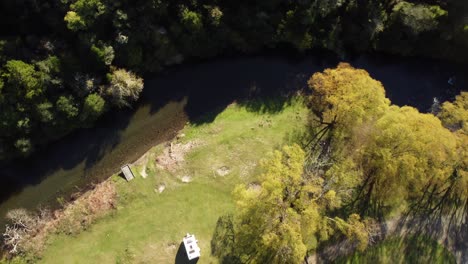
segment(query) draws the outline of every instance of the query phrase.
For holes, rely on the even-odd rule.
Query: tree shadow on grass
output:
[[[272,114],[281,112],[287,106],[291,105],[293,98],[292,96],[271,96],[273,97],[258,99],[249,99],[238,102],[239,105],[244,107],[250,112],[257,112],[263,114]]]
[[[414,235],[416,236],[399,237],[399,236],[387,238],[386,240],[382,241],[363,252],[356,252],[351,255],[339,257],[334,263],[383,263],[381,262],[395,263],[456,263],[454,256],[450,252],[435,241],[428,237],[421,235]]]
[[[195,264],[198,262],[199,258],[189,260],[187,255],[185,249],[183,242],[181,242],[178,249],[175,260],[175,264]]]
[[[239,256],[235,250],[234,239],[234,229],[233,216],[229,214],[219,217],[211,241],[211,254],[219,259],[220,263],[225,264],[238,264],[242,263]]]
[[[192,124],[199,125],[210,122],[230,104],[234,102],[244,106],[250,111],[273,114],[282,110],[291,95],[307,87],[307,80],[313,73],[324,69],[323,63],[330,58],[314,59],[307,61],[290,61],[280,57],[264,57],[260,56],[227,60],[219,60],[210,63],[182,69],[168,81],[173,87],[185,86],[188,91],[188,102],[185,109]],[[263,103],[256,100],[258,98],[274,98],[278,99]],[[328,65],[336,65],[336,63],[324,63]]]
[[[454,255],[456,256],[458,262],[463,263],[468,263],[468,251],[466,250],[468,246],[468,214],[464,213],[463,208],[457,208],[451,211],[450,210],[434,212],[430,212],[420,211],[420,209],[415,209],[409,212],[398,221],[395,232],[397,234],[403,235],[407,234],[411,235],[415,234],[424,235],[425,238],[431,239],[440,243]]]

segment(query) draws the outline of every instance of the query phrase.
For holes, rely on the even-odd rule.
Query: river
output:
[[[98,182],[118,171],[121,165],[135,161],[154,145],[171,139],[188,122],[209,122],[232,101],[257,96],[264,96],[296,90],[305,87],[307,79],[315,72],[336,66],[340,60],[329,54],[316,54],[295,58],[286,58],[274,55],[219,59],[207,62],[174,67],[154,77],[145,76],[145,88],[138,103],[132,109],[114,110],[104,116],[93,128],[81,129],[35,153],[31,157],[0,165],[0,223],[4,222],[4,215],[9,209],[22,207],[31,209],[43,205],[53,206],[60,197],[70,200],[70,194],[78,192],[93,183]],[[366,69],[372,77],[383,82],[387,95],[396,105],[412,105],[423,111],[429,111],[435,96],[441,101],[452,98],[462,87],[466,87],[468,72],[468,65],[458,65],[435,60],[397,57],[381,55],[365,55],[346,60],[356,67]],[[447,83],[448,78],[456,76],[456,82],[453,87]]]

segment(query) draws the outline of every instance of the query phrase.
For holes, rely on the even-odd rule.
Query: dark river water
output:
[[[253,97],[272,95],[279,91],[291,91],[306,87],[306,80],[315,72],[336,66],[340,60],[332,56],[318,54],[295,59],[273,56],[259,56],[229,59],[221,59],[203,63],[187,65],[173,68],[155,77],[145,77],[145,88],[139,102],[131,109],[113,110],[105,116],[92,128],[79,130],[35,153],[31,157],[0,165],[0,224],[8,210],[20,207],[32,209],[42,205],[53,205],[59,196],[68,199],[70,194],[81,190],[91,183],[100,181],[119,171],[120,166],[134,161],[153,146],[170,139],[188,122],[209,122],[232,101]],[[367,55],[346,60],[356,67],[366,69],[372,76],[384,84],[388,96],[395,105],[412,105],[423,111],[429,111],[435,97],[442,101],[450,99],[462,89],[466,87],[468,71],[466,66],[447,63],[434,60],[416,59],[375,55]],[[451,86],[446,82],[452,76],[456,77],[455,85]]]

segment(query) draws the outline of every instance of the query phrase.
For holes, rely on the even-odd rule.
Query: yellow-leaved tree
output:
[[[385,91],[381,83],[371,78],[365,70],[353,68],[349,63],[341,63],[334,69],[327,69],[322,73],[315,73],[308,82],[313,94],[310,98],[310,106],[313,112],[319,117],[321,122],[327,124],[333,124],[335,127],[349,129],[350,127],[359,125],[379,117],[387,110],[390,102],[385,96]]]
[[[337,206],[335,191],[323,188],[324,180],[314,175],[306,175],[304,171],[305,153],[298,145],[283,147],[282,151],[276,151],[267,159],[263,160],[261,164],[264,171],[259,178],[261,185],[251,187],[239,186],[234,191],[238,213],[235,216],[234,247],[241,263],[301,263],[309,250],[315,249],[320,241],[325,240],[337,231],[351,239],[359,249],[364,249],[367,245],[369,237],[366,227],[357,214],[351,215],[347,221],[337,217],[330,217],[327,212]]]
[[[453,181],[452,195],[445,196],[450,199],[451,205],[454,209],[465,208],[465,213],[468,213],[468,152],[467,148],[468,144],[468,92],[461,92],[461,94],[456,97],[454,102],[445,102],[442,106],[441,112],[439,113],[439,117],[442,121],[444,125],[452,131],[457,140],[456,165],[456,169]]]
[[[392,106],[375,124],[370,134],[371,140],[355,155],[356,162],[362,170],[362,178],[358,198],[362,206],[373,209],[396,208],[411,200],[417,200],[430,188],[443,189],[453,172],[456,139],[450,131],[443,127],[439,119],[431,114],[423,114],[411,107],[404,107]]]
[[[437,193],[450,187],[450,180],[453,175],[456,159],[457,139],[450,131],[443,127],[439,119],[433,115],[419,113],[415,108],[392,106],[386,97],[382,84],[371,78],[367,72],[342,63],[335,69],[328,69],[321,73],[314,74],[309,81],[309,85],[312,90],[310,101],[311,110],[320,118],[320,124],[329,130],[328,137],[317,136],[314,145],[322,147],[319,158],[328,160],[322,168],[324,180],[330,183],[337,192],[337,198],[354,211],[371,214],[387,213],[398,208],[403,209],[408,202],[425,199],[425,195],[432,192]],[[451,125],[460,125],[463,114],[460,108],[461,102],[455,102],[456,106],[448,105],[444,106],[451,114],[441,111]],[[318,151],[312,147],[312,152]],[[319,133],[327,129],[321,129]]]
[[[354,159],[355,151],[365,146],[370,139],[369,135],[376,120],[380,118],[390,108],[390,102],[385,96],[385,91],[381,83],[373,79],[365,70],[357,69],[346,63],[340,63],[335,69],[327,69],[323,72],[316,73],[309,79],[308,84],[313,93],[309,98],[309,104],[312,111],[319,121],[311,125],[320,127],[310,143],[309,152],[319,152],[317,159],[322,161],[323,167],[318,169],[324,172],[324,178],[332,184],[337,191],[337,198],[342,202],[347,203],[353,200],[352,190],[361,184],[362,172],[358,165],[359,161]]]

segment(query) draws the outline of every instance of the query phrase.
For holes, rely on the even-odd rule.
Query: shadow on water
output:
[[[189,260],[185,250],[183,242],[181,242],[178,249],[175,260],[175,264],[195,264],[198,262],[199,258],[194,258],[196,259]]]
[[[0,164],[0,223],[7,210],[19,207],[34,208],[41,204],[49,204],[58,197],[65,196],[82,188],[92,182],[97,182],[118,171],[121,165],[134,161],[154,145],[172,138],[188,121],[194,124],[201,124],[213,121],[219,113],[235,100],[251,111],[266,113],[274,113],[282,110],[288,103],[287,95],[306,87],[307,80],[314,73],[337,65],[339,60],[329,54],[317,54],[299,59],[287,59],[283,57],[268,56],[244,57],[233,59],[220,59],[209,62],[175,67],[155,77],[145,76],[145,87],[139,102],[133,109],[111,110],[93,128],[81,129],[37,152],[27,159],[19,159],[7,164]],[[413,105],[424,111],[430,108],[433,96],[443,100],[449,98],[466,84],[467,68],[463,66],[427,60],[396,58],[381,56],[363,56],[349,60],[353,66],[366,69],[375,78],[382,81],[387,90],[388,97],[395,103],[401,105]],[[447,79],[455,75],[457,80],[456,89],[447,89]],[[252,98],[264,98],[270,96],[276,100],[265,100],[263,104],[258,100],[244,100]]]
[[[42,203],[53,203],[58,196],[66,196],[72,192],[78,191],[89,183],[96,182],[118,171],[121,165],[135,160],[155,143],[170,139],[184,125],[187,119],[183,112],[184,100],[183,92],[175,90],[151,89],[152,82],[148,82],[142,99],[136,107],[131,109],[112,110],[97,122],[93,128],[81,129],[74,132],[45,148],[39,150],[28,158],[18,159],[11,163],[0,165],[0,177],[2,181],[0,188],[0,212],[1,216],[0,222],[7,210],[17,207],[33,208]],[[159,122],[159,126],[146,126],[145,122]],[[148,107],[152,109],[150,114],[143,110]],[[145,133],[143,128],[155,128]]]
[[[435,97],[441,102],[448,100],[452,100],[461,90],[467,90],[468,86],[468,65],[464,65],[437,60],[420,58],[403,58],[395,56],[379,54],[371,57],[362,56],[351,60],[351,62],[354,67],[366,69],[374,79],[381,81],[386,89],[386,95],[395,105],[408,105],[416,107],[422,112],[428,112]],[[454,78],[455,82],[452,86],[448,82],[449,78]]]

